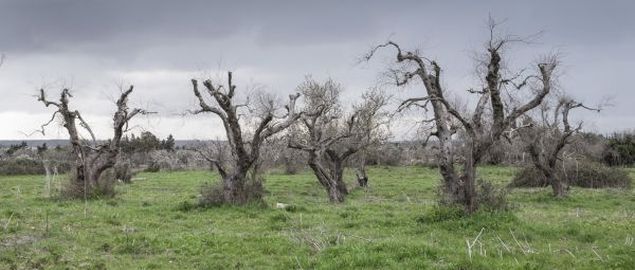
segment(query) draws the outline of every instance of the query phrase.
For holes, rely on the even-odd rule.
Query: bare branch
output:
[[[74,113],[79,121],[80,121],[80,126],[82,127],[90,134],[93,144],[96,144],[96,138],[94,133],[88,124],[83,118],[79,112],[79,111],[76,110]]]
[[[418,98],[410,98],[402,102],[398,107],[397,111],[400,112],[412,106],[415,106],[426,109],[427,105],[429,102],[431,98],[429,97],[420,97]],[[421,101],[426,101],[422,104],[420,104]]]

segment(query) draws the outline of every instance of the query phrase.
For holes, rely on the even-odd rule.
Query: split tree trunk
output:
[[[343,164],[343,160],[332,160],[332,168],[329,170],[325,169],[317,160],[317,156],[312,153],[309,161],[309,166],[313,171],[317,178],[319,183],[325,188],[329,197],[329,201],[335,203],[339,203],[344,202],[346,196],[349,193],[343,178],[344,169]]]
[[[114,113],[113,120],[114,136],[106,143],[98,145],[94,133],[88,124],[82,117],[79,111],[73,110],[69,107],[69,101],[72,96],[69,89],[63,89],[58,102],[50,101],[46,98],[45,91],[41,89],[38,98],[46,107],[53,106],[57,108],[50,121],[42,126],[42,133],[44,133],[44,127],[53,122],[57,114],[61,115],[63,119],[63,126],[67,130],[75,161],[74,168],[74,179],[70,180],[74,186],[72,196],[77,196],[82,195],[85,197],[94,195],[95,191],[101,195],[113,195],[112,190],[95,190],[95,188],[109,187],[111,183],[106,186],[100,186],[100,179],[103,172],[108,169],[113,167],[120,149],[120,143],[124,132],[128,125],[129,120],[138,114],[146,114],[146,111],[139,109],[134,109],[130,111],[127,104],[129,94],[134,90],[131,85],[130,88],[122,92],[116,103],[118,110]],[[88,142],[80,138],[79,132],[77,127],[78,121],[81,127],[91,135],[92,142]],[[83,191],[81,194],[76,191]]]

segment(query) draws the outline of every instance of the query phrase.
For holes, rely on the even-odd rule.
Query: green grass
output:
[[[226,207],[203,209],[191,207],[196,202],[200,184],[218,177],[208,172],[143,173],[132,185],[120,185],[115,199],[88,201],[66,201],[43,198],[44,176],[16,176],[0,178],[0,269],[344,269],[635,269],[635,195],[634,191],[573,189],[569,198],[561,200],[552,199],[548,189],[513,190],[510,196],[515,208],[512,212],[500,213],[481,212],[469,217],[461,217],[460,213],[435,207],[435,189],[440,175],[433,168],[371,168],[369,173],[371,186],[368,190],[354,189],[344,205],[328,204],[326,195],[309,172],[291,176],[271,174],[266,177],[267,201],[268,206]],[[484,167],[479,172],[481,177],[502,185],[511,179],[514,168]],[[482,230],[469,258],[466,240],[472,242]],[[274,209],[276,201],[293,205],[289,210]],[[635,169],[629,172],[635,178]]]

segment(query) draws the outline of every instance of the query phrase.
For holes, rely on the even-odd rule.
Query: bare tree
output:
[[[528,117],[530,127],[523,129],[520,133],[534,166],[541,172],[547,181],[552,187],[554,197],[565,197],[568,190],[566,180],[557,174],[557,161],[566,162],[562,154],[563,149],[573,141],[574,135],[583,127],[581,122],[574,128],[570,125],[569,118],[570,111],[579,108],[600,112],[600,108],[592,108],[587,106],[568,97],[560,97],[552,110],[547,102],[541,106],[540,117],[540,124],[535,124],[536,121]]]
[[[522,72],[508,77],[504,76],[502,68],[502,51],[507,45],[522,40],[511,36],[500,38],[496,37],[494,29],[497,23],[490,22],[491,39],[486,44],[484,79],[484,85],[477,90],[471,89],[467,92],[478,95],[478,101],[471,115],[459,112],[446,96],[441,80],[442,67],[436,62],[424,56],[418,51],[404,51],[397,43],[390,41],[375,47],[366,55],[366,60],[370,60],[379,49],[392,48],[396,50],[396,60],[401,68],[391,70],[397,86],[407,85],[414,80],[421,80],[426,91],[427,96],[407,99],[401,104],[400,109],[414,106],[427,108],[431,106],[435,117],[424,121],[434,124],[435,130],[429,134],[438,139],[439,152],[438,163],[443,182],[444,200],[450,203],[463,205],[466,212],[471,213],[478,209],[477,192],[475,184],[477,164],[488,149],[501,138],[503,134],[516,125],[517,118],[539,105],[552,88],[552,75],[557,63],[552,59],[537,65],[538,73],[522,77]],[[526,88],[533,88],[535,94],[526,102],[517,106],[504,101],[503,92],[508,93],[507,87],[519,90]],[[455,166],[455,152],[452,141],[459,128],[466,134],[461,173],[457,173]],[[487,108],[492,112],[486,114]],[[453,124],[456,119],[458,125]]]
[[[102,143],[97,141],[95,135],[89,125],[84,119],[79,111],[69,108],[69,102],[72,96],[68,88],[62,90],[58,101],[51,101],[47,99],[44,89],[41,89],[37,100],[41,102],[47,107],[54,107],[55,111],[49,121],[42,125],[40,132],[44,135],[45,128],[50,124],[54,122],[57,116],[61,116],[63,127],[68,131],[74,162],[72,170],[73,179],[71,180],[72,188],[76,188],[84,192],[83,196],[102,195],[111,195],[112,190],[107,190],[110,188],[109,183],[101,183],[100,178],[105,171],[113,167],[117,161],[117,157],[120,151],[120,144],[122,136],[128,129],[128,123],[134,117],[140,114],[148,114],[145,110],[135,108],[130,110],[128,106],[128,97],[133,90],[133,86],[130,86],[127,90],[123,91],[116,102],[117,110],[114,114],[113,119],[113,126],[114,136],[107,141]],[[83,139],[80,133],[80,129],[85,130],[90,136],[90,140]]]
[[[228,71],[227,85],[214,84],[211,80],[205,80],[203,84],[205,91],[213,103],[208,102],[199,89],[198,80],[192,79],[193,91],[199,102],[199,109],[191,112],[195,114],[212,113],[219,117],[223,124],[232,155],[231,166],[231,171],[223,168],[221,162],[215,162],[218,169],[226,172],[222,180],[222,195],[224,203],[237,204],[243,204],[261,195],[251,193],[245,184],[262,185],[258,179],[247,179],[248,171],[253,170],[260,156],[260,152],[262,145],[266,139],[284,130],[296,121],[302,114],[295,111],[295,102],[301,94],[289,95],[289,103],[285,106],[286,114],[278,115],[279,108],[273,97],[264,96],[260,98],[260,108],[250,108],[248,103],[238,103],[234,100],[236,87],[232,81],[232,73]],[[248,129],[247,124],[239,119],[243,114],[251,113],[255,120],[253,131]],[[241,113],[241,109],[247,110]],[[247,184],[248,180],[253,182]]]
[[[381,121],[382,111],[387,102],[387,98],[378,91],[367,92],[364,96],[364,101],[359,105],[353,107],[353,111],[346,117],[339,101],[339,96],[342,89],[339,84],[331,80],[321,83],[309,78],[298,88],[305,97],[306,104],[305,113],[301,119],[299,133],[289,139],[289,147],[305,151],[308,155],[308,165],[313,171],[318,181],[327,191],[330,201],[336,203],[343,202],[348,192],[347,186],[343,179],[345,161],[352,155],[372,144],[379,143],[384,137],[382,132],[386,122]]]

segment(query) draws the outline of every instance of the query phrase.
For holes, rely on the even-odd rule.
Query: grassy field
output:
[[[435,211],[435,188],[439,178],[435,169],[406,167],[374,168],[369,172],[371,186],[368,190],[354,189],[344,205],[331,205],[327,201],[326,195],[309,172],[296,175],[271,174],[267,176],[267,202],[269,206],[227,207],[205,209],[193,208],[201,184],[218,177],[209,172],[142,173],[132,185],[118,185],[118,196],[113,199],[83,202],[48,199],[43,196],[44,176],[0,177],[0,269],[324,269],[635,269],[635,192],[618,190],[593,190],[572,188],[570,198],[559,200],[552,199],[547,189],[513,190],[510,195],[515,210],[504,213],[479,213],[471,217],[459,217],[450,211]],[[511,179],[514,168],[486,167],[479,171],[481,177],[502,185]],[[288,210],[274,209],[276,201],[293,205]],[[631,177],[635,177],[635,170],[630,170]]]

